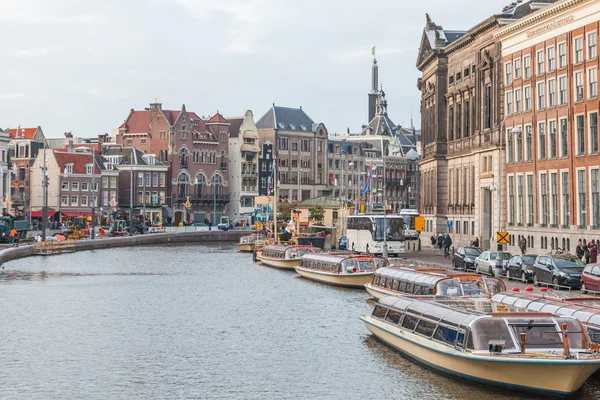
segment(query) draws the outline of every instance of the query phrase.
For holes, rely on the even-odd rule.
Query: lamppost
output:
[[[497,200],[498,206],[498,223],[497,227],[499,233],[501,229],[501,218],[502,196],[502,183],[503,175],[502,169],[504,161],[502,158],[502,153],[503,139],[506,120],[508,116],[507,114],[502,121],[499,133],[499,156],[498,162],[499,168],[498,191],[498,196]],[[501,252],[503,249],[502,243],[497,243],[497,251]]]
[[[212,176],[211,181],[213,192],[213,226],[217,227],[216,220],[216,186],[218,182],[216,174]]]
[[[352,183],[350,186],[351,186],[351,190],[350,190],[352,198],[354,199],[353,204],[354,202],[354,207],[356,210],[356,206],[355,187],[354,172],[352,172],[352,179],[351,177]],[[355,165],[354,161],[350,161],[348,165],[349,169],[351,170],[353,169]]]
[[[47,173],[46,160],[47,162],[46,150],[47,146],[46,145],[46,141],[44,140],[43,158],[42,177],[42,195],[43,199],[42,206],[42,231],[41,240],[45,242],[46,235],[48,214],[47,203],[48,178]]]
[[[95,169],[96,165],[95,152],[95,148],[92,148],[92,178],[91,187],[92,191],[91,206],[91,229],[90,233],[92,241],[95,238],[95,204],[97,200],[97,196],[98,192],[99,192],[95,186],[96,181],[95,180]]]

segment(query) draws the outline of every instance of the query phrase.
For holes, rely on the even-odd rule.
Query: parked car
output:
[[[460,269],[466,271],[475,269],[475,260],[482,252],[476,248],[470,247],[460,247],[455,250],[452,261],[452,267],[455,269]]]
[[[508,263],[508,270],[507,275],[509,278],[513,278],[520,279],[523,283],[527,283],[532,280],[533,274],[533,265],[535,262],[537,255],[516,255],[511,257]]]
[[[338,250],[347,250],[347,237],[345,236],[341,236],[339,240],[338,246]]]
[[[491,276],[495,276],[497,268],[501,268],[502,272],[501,274],[505,275],[508,265],[508,261],[512,255],[510,253],[501,251],[483,251],[475,260],[475,272],[480,273],[488,274]],[[500,257],[497,255],[500,254]]]
[[[537,257],[533,267],[533,281],[534,285],[539,286],[543,283],[550,284],[558,288],[561,286],[577,289],[581,288],[581,276],[584,269],[584,265],[576,256],[569,254],[562,254],[558,255],[541,255]]]
[[[584,269],[581,278],[581,291],[584,295],[590,290],[600,292],[600,264],[587,264]]]

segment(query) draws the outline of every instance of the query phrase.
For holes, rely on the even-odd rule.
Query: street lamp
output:
[[[217,227],[216,222],[216,186],[218,182],[216,173],[211,179],[211,181],[213,192],[213,226]]]

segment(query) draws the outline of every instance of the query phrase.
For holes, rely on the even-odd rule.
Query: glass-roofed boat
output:
[[[258,234],[251,234],[253,235],[244,236],[240,238],[238,245],[238,250],[242,252],[253,252],[255,248],[256,242],[262,239],[264,235]]]
[[[600,298],[598,298],[571,293],[552,291],[542,292],[538,291],[522,292],[509,291],[495,294],[492,298],[492,301],[508,305],[515,305],[529,310],[549,313],[560,316],[567,316],[575,318],[584,324],[587,328],[589,336],[593,344],[600,345]]]
[[[560,317],[547,313],[535,313],[514,307],[492,302],[488,299],[455,299],[449,300],[442,296],[388,296],[379,300],[371,315],[361,317],[367,328],[376,338],[406,356],[434,370],[463,379],[513,390],[528,391],[552,395],[566,395],[577,391],[590,376],[600,368],[600,355],[592,351],[585,327],[576,319],[569,317]]]
[[[302,256],[309,253],[316,253],[321,252],[321,249],[316,247],[299,245],[277,244],[267,245],[262,248],[259,260],[265,265],[276,268],[293,271],[300,263]]]
[[[349,253],[318,253],[316,254],[307,254],[303,256],[300,265],[295,268],[296,272],[303,277],[315,281],[327,284],[344,287],[364,289],[366,283],[370,282],[376,270],[389,264],[388,260],[370,255],[353,255]]]
[[[386,267],[376,271],[371,282],[364,285],[370,295],[378,299],[390,295],[398,296],[409,295],[438,295],[458,297],[490,297],[495,293],[507,290],[506,286],[501,280],[476,274],[458,272],[440,268],[424,268]]]

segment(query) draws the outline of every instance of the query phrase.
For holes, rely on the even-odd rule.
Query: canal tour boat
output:
[[[589,377],[600,368],[600,354],[591,351],[589,339],[585,328],[578,320],[568,317],[558,317],[548,313],[534,313],[504,305],[498,305],[486,299],[462,299],[444,300],[413,297],[399,297],[390,296],[380,299],[371,316],[361,316],[367,328],[377,339],[408,357],[436,371],[473,382],[487,384],[513,390],[528,391],[550,395],[567,395],[578,390]]]
[[[271,245],[263,246],[259,259],[264,265],[280,269],[294,271],[295,267],[300,264],[302,256],[309,253],[316,253],[321,252],[320,248],[309,246],[282,244],[275,244]]]
[[[241,237],[238,244],[238,250],[241,252],[253,252],[255,248],[256,242],[260,240],[263,236],[259,234],[252,234],[254,235],[245,236]]]
[[[302,257],[300,265],[295,268],[296,272],[303,277],[315,281],[332,285],[353,288],[364,289],[364,284],[370,282],[376,270],[389,264],[387,260],[370,255],[365,255],[359,256],[350,254],[330,253],[318,253],[316,254],[307,254]]]
[[[495,293],[505,291],[506,287],[503,281],[493,278],[488,278],[477,274],[461,273],[440,268],[426,268],[386,267],[377,270],[374,274],[371,282],[364,285],[370,295],[378,299],[388,296],[425,295],[439,295],[457,297],[490,297]]]

